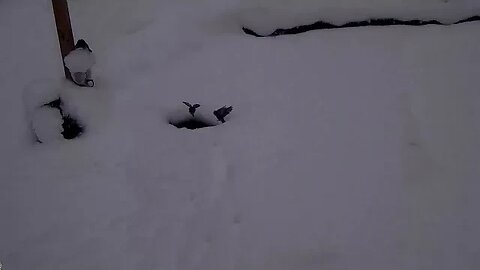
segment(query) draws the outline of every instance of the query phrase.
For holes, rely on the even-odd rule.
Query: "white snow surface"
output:
[[[242,34],[241,30],[247,20],[252,28],[264,29],[324,18],[342,21],[355,18],[389,15],[457,20],[474,14],[480,5],[477,1],[373,1],[238,1],[70,0],[69,4],[76,38],[84,38],[97,55],[95,88],[79,88],[66,81],[58,82],[63,73],[50,1],[44,0],[0,0],[0,36],[7,37],[0,42],[0,125],[0,259],[5,269],[56,269],[261,270],[455,269],[480,270],[480,216],[478,212],[480,184],[480,89],[480,22],[453,26],[397,27],[371,27],[310,32],[300,35],[260,39]],[[30,119],[37,116],[35,106],[60,94],[67,110],[85,124],[85,132],[79,139],[34,144]],[[177,129],[167,123],[178,112],[188,115],[182,101],[201,104],[199,114],[207,116],[222,105],[235,107],[225,124],[198,130]]]
[[[49,143],[55,141],[61,140],[63,137],[61,133],[63,131],[62,126],[63,121],[61,115],[58,110],[53,108],[47,107],[39,107],[32,115],[32,130],[39,141],[43,143]]]
[[[85,72],[93,67],[95,63],[95,58],[93,53],[88,51],[87,49],[76,49],[72,51],[64,58],[65,67],[66,66],[70,71],[71,72]]]

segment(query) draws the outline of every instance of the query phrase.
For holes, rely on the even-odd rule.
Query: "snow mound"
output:
[[[448,24],[458,20],[480,14],[480,2],[475,0],[462,0],[458,1],[440,0],[386,0],[305,0],[246,0],[242,2],[243,9],[239,13],[239,20],[244,27],[256,29],[258,34],[265,35],[270,33],[279,28],[289,28],[301,25],[306,25],[311,24],[317,21],[324,21],[337,25],[341,25],[353,21],[360,21],[372,18],[393,18],[401,20],[437,20],[443,23]]]
[[[66,66],[72,73],[79,72],[86,72],[87,70],[92,68],[95,63],[95,59],[94,54],[85,49],[76,49],[71,52],[65,57],[64,61]]]
[[[44,79],[40,79],[34,80],[29,83],[24,87],[23,92],[23,100],[24,106],[28,114],[30,114],[38,108],[56,99],[60,96],[61,83],[60,80],[50,79],[46,78]]]
[[[48,143],[61,140],[63,139],[62,132],[63,130],[62,125],[63,121],[62,117],[57,109],[52,108],[45,106],[35,109],[32,119],[32,127],[38,141],[44,143]]]

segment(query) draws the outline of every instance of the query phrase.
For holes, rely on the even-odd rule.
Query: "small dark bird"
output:
[[[185,104],[189,109],[189,113],[193,116],[191,117],[195,117],[195,115],[194,115],[196,111],[196,109],[200,107],[200,105],[198,104],[191,105],[191,104],[187,102],[183,102],[183,104]]]
[[[89,46],[85,41],[86,40],[81,39],[79,40],[78,40],[75,46],[75,49],[81,48],[82,49],[88,49],[89,52],[93,52],[92,51]]]
[[[60,97],[56,99],[43,105],[44,106],[45,106],[58,109],[61,110],[63,105],[63,103]]]
[[[61,116],[63,116],[63,102],[60,97],[50,102],[43,105],[44,107],[48,107],[58,109],[60,113]]]
[[[225,123],[225,119],[224,119],[233,109],[233,107],[232,106],[228,107],[224,106],[223,107],[219,109],[214,111],[213,113],[217,118],[217,119],[223,123]]]

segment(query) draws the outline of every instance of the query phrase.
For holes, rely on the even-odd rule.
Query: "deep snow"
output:
[[[480,114],[480,33],[479,22],[449,27],[377,27],[311,32],[298,36],[257,39],[243,34],[240,29],[246,22],[265,29],[281,24],[293,26],[310,17],[328,17],[340,21],[365,15],[436,16],[446,20],[475,11],[480,5],[471,1],[347,1],[153,1],[73,0],[69,2],[76,38],[85,38],[97,56],[95,88],[80,88],[59,79],[63,71],[58,59],[59,53],[50,1],[0,1],[0,33],[2,37],[0,61],[0,124],[0,259],[5,269],[175,269],[179,270],[314,269],[478,269],[480,226],[479,206]],[[31,132],[32,107],[59,93],[68,109],[86,125],[85,134],[76,140],[34,144]],[[182,102],[186,100],[201,104],[198,114],[214,118],[212,111],[226,104],[235,108],[226,124],[192,131],[172,127],[167,120],[189,114]]]

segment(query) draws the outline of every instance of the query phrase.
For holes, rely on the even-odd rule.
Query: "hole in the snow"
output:
[[[183,118],[174,120],[169,120],[169,123],[177,128],[186,128],[191,130],[208,127],[216,126],[218,124],[216,123],[208,120],[201,117],[187,117]]]
[[[69,115],[65,115],[67,116],[63,116],[63,121],[62,126],[63,130],[61,134],[62,134],[65,139],[70,140],[79,137],[83,132],[83,127],[79,124],[78,120],[77,120]]]
[[[218,125],[220,123],[225,123],[226,121],[225,117],[227,117],[231,112],[233,108],[232,106],[224,106],[218,109],[213,111],[213,115],[215,118],[206,116],[203,114],[197,112],[197,109],[201,107],[201,105],[196,103],[193,105],[188,102],[183,101],[183,104],[187,106],[188,110],[188,116],[185,111],[181,112],[175,113],[169,117],[168,123],[180,129],[184,128],[192,130],[202,128],[210,127]],[[217,121],[214,120],[216,117]]]
[[[69,114],[65,113],[64,105],[60,97],[43,105],[36,109],[32,124],[32,128],[35,141],[39,143],[43,143],[55,140],[60,136],[68,140],[74,139],[80,136],[83,132],[84,128],[76,118]]]

